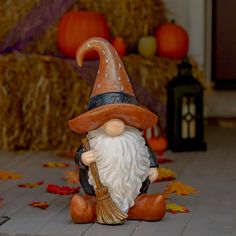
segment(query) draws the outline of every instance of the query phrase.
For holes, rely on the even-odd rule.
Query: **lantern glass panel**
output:
[[[181,138],[184,139],[195,138],[196,134],[196,109],[195,98],[193,97],[189,97],[186,96],[182,97],[182,102],[181,107],[182,112],[181,133]]]

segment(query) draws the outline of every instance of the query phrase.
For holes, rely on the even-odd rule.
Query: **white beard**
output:
[[[102,129],[93,130],[88,133],[88,138],[90,142],[91,149],[96,151],[98,155],[96,162],[101,182],[108,187],[111,197],[116,204],[122,211],[126,212],[134,205],[134,201],[139,194],[142,183],[148,176],[148,172],[150,164],[148,150],[145,144],[145,141],[141,133],[138,129],[127,126],[124,132],[122,135],[114,137],[107,136]],[[95,183],[90,171],[89,172],[89,183],[96,189]]]

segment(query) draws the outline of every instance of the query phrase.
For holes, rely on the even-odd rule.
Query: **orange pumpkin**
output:
[[[115,37],[112,41],[111,43],[116,50],[119,56],[123,56],[126,55],[126,45],[124,39],[122,37],[118,36],[119,37]]]
[[[189,39],[187,33],[183,27],[174,23],[166,23],[157,28],[156,30],[155,37],[156,35],[157,45],[157,54],[160,56],[167,57],[173,59],[180,59],[184,58],[187,54],[188,50]]]
[[[109,40],[110,37],[109,32],[109,28],[107,22],[105,18],[101,13],[93,11],[70,11],[63,16],[60,21],[58,26],[57,37],[58,46],[61,52],[65,55],[71,58],[75,58],[76,52],[78,47],[86,40],[91,37],[101,37]],[[95,51],[91,51],[86,54],[86,59],[95,59],[99,56]]]
[[[148,142],[148,143],[153,150],[154,151],[158,153],[163,153],[167,148],[167,142],[166,138],[165,138],[161,136],[157,137],[153,137],[147,140]]]

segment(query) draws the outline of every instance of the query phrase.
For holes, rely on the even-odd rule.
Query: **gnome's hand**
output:
[[[93,162],[95,162],[97,157],[97,153],[93,150],[89,150],[91,151],[84,152],[81,156],[82,163],[87,166],[88,166]]]
[[[156,168],[149,168],[149,178],[151,183],[155,182],[158,177],[158,169]]]

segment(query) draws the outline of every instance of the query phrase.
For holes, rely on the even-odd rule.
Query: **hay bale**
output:
[[[79,135],[74,135],[68,127],[67,123],[69,119],[76,116],[85,110],[90,93],[91,88],[75,71],[70,63],[66,63],[64,60],[47,56],[33,55],[27,55],[20,53],[13,53],[0,57],[0,124],[1,128],[0,133],[0,146],[7,150],[28,149],[37,150],[60,148],[76,147],[80,144],[80,139]]]
[[[0,4],[0,23],[1,27],[0,32],[0,43],[2,43],[5,37],[17,24],[32,8],[39,4],[40,0],[25,0],[22,4],[22,0],[2,0]]]

